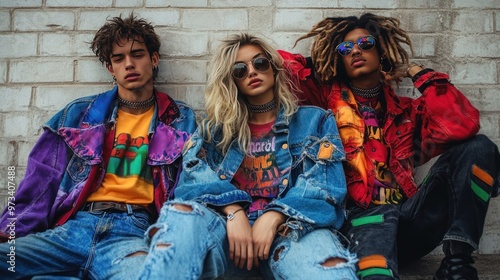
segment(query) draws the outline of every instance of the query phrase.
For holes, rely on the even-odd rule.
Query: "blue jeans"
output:
[[[350,249],[358,255],[360,272],[364,257],[379,256],[378,260],[385,259],[387,268],[378,267],[371,270],[366,269],[366,276],[362,279],[399,279],[398,266],[421,258],[437,247],[441,242],[446,240],[462,242],[468,244],[471,249],[477,249],[482,234],[490,197],[497,196],[499,188],[500,162],[500,156],[497,146],[482,134],[471,139],[457,144],[441,156],[431,168],[426,178],[419,187],[419,191],[412,197],[400,205],[371,205],[367,210],[356,207],[349,208],[347,220],[342,230],[350,240]],[[494,180],[492,186],[475,177],[474,165],[490,175]]]
[[[157,223],[148,230],[157,230],[151,239],[150,251],[147,257],[140,275],[139,279],[213,279],[223,276],[231,265],[229,257],[225,218],[211,209],[195,202],[180,202],[172,201],[164,205]],[[265,261],[261,261],[259,266],[262,270],[263,275],[268,279],[356,279],[355,272],[355,266],[356,258],[343,247],[336,235],[326,229],[318,229],[306,235],[296,243],[288,238],[279,236],[275,238],[269,255],[274,256]],[[325,267],[321,265],[325,260],[334,257],[344,258],[346,262],[332,267]],[[189,205],[194,209],[190,212],[174,209],[175,202]]]
[[[0,279],[12,279],[27,278],[34,275],[69,276],[88,279],[136,279],[138,270],[145,258],[149,247],[144,241],[144,233],[152,222],[149,214],[145,212],[122,213],[90,212],[78,211],[74,218],[59,227],[15,239],[15,245],[6,243],[0,244]],[[11,266],[8,262],[10,257],[6,254],[10,251],[10,246],[15,246],[15,273],[8,270]],[[138,256],[132,256],[137,252]]]

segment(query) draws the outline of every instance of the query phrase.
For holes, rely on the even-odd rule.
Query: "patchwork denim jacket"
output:
[[[25,177],[21,182],[15,195],[15,210],[12,214],[6,207],[0,219],[0,238],[5,238],[11,221],[15,218],[16,238],[30,233],[39,232],[63,223],[82,208],[89,194],[99,187],[104,177],[107,164],[106,151],[110,151],[113,145],[118,104],[116,97],[117,87],[107,92],[74,100],[49,120],[44,126],[44,131],[29,155]],[[152,169],[154,189],[154,202],[158,210],[170,196],[178,177],[182,147],[197,127],[193,110],[183,103],[174,101],[166,93],[156,92],[156,107],[148,133],[150,140],[147,163]]]
[[[345,215],[343,207],[346,193],[346,183],[341,161],[346,158],[332,112],[311,106],[303,106],[291,117],[284,116],[282,110],[278,115],[275,123],[272,128],[276,138],[276,157],[278,169],[282,175],[278,197],[269,203],[265,211],[273,210],[278,211],[289,217],[287,221],[288,228],[292,230],[291,237],[296,240],[315,228],[331,228],[338,229],[344,221]],[[184,200],[195,200],[208,206],[215,207],[238,203],[245,207],[252,201],[250,195],[234,186],[231,181],[246,155],[238,147],[237,140],[233,141],[227,153],[223,155],[216,145],[220,138],[220,131],[213,133],[210,142],[204,141],[198,129],[184,146],[183,157],[183,170],[180,176],[179,184],[175,191],[175,197]]]

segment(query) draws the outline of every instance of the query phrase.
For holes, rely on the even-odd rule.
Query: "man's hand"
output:
[[[257,266],[258,264],[258,260],[264,260],[268,259],[269,255],[270,248],[277,232],[278,226],[286,221],[286,216],[279,212],[275,211],[268,211],[258,218],[255,222],[252,228],[253,243],[254,255],[254,261]]]

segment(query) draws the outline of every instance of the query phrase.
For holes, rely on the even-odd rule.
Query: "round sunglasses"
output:
[[[347,41],[340,43],[336,48],[339,54],[343,56],[345,56],[351,53],[353,49],[355,44],[357,44],[359,49],[362,50],[366,51],[372,49],[375,45],[376,40],[373,36],[367,35],[369,36],[365,36],[358,38],[357,42]]]
[[[271,64],[270,60],[264,57],[258,57],[250,61],[252,65],[252,66],[256,71],[260,73],[264,73],[269,70]],[[249,70],[247,64],[249,63],[240,62],[233,64],[232,71],[232,76],[237,79],[242,79],[248,76]]]

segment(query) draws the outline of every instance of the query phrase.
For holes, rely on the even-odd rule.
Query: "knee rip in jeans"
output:
[[[171,207],[177,210],[179,210],[183,212],[192,212],[193,210],[193,209],[190,205],[182,204],[172,204],[172,206]],[[149,231],[149,238],[151,238],[158,232],[159,228],[155,227],[156,228],[151,228]]]
[[[346,259],[338,257],[331,257],[327,259],[326,259],[321,265],[325,267],[333,267],[341,263],[346,263],[347,261]],[[273,259],[275,262],[279,261],[280,254],[285,250],[285,247],[283,245],[275,250],[273,255]]]
[[[135,252],[125,256],[126,258],[128,257],[132,257],[144,255],[147,255],[147,252],[143,251],[137,251],[139,252]]]

